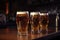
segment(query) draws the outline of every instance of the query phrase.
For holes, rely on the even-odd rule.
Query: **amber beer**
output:
[[[27,35],[28,33],[28,29],[29,17],[28,12],[23,12],[25,11],[21,12],[17,12],[16,17],[16,21],[18,33],[20,35]]]
[[[32,12],[30,13],[31,19],[30,18],[31,22],[31,33],[39,33],[39,15],[40,17],[39,12]]]
[[[48,17],[48,13],[40,13],[40,27],[42,32],[48,32],[48,25],[49,21]]]

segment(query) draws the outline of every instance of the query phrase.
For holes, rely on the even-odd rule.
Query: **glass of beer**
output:
[[[28,35],[28,27],[29,19],[29,15],[28,11],[19,11],[21,12],[17,12],[16,17],[16,21],[18,33],[20,35]]]
[[[31,33],[35,34],[38,33],[39,33],[39,16],[40,18],[39,12],[32,12],[30,13],[30,17],[31,29]]]
[[[41,30],[39,31],[45,32],[43,33],[48,32],[48,25],[49,21],[48,17],[48,13],[40,13],[40,26]]]

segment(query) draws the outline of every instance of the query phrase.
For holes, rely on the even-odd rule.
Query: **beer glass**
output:
[[[21,12],[17,12],[16,17],[16,21],[18,33],[20,35],[28,35],[28,27],[29,19],[29,15],[28,11],[19,11]]]
[[[31,33],[32,33],[34,34],[39,33],[39,16],[40,18],[39,12],[31,12],[30,15],[31,19],[30,17],[31,29]]]
[[[48,25],[49,21],[48,17],[48,13],[40,13],[40,29],[41,27],[40,31],[45,32],[43,33],[48,32]]]

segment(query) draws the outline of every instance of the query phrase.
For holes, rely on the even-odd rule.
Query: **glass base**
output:
[[[28,32],[24,33],[18,32],[18,35],[21,36],[27,36],[28,34]]]
[[[32,30],[31,33],[33,34],[37,34],[41,32],[37,31]]]

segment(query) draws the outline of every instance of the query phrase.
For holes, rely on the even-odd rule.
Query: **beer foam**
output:
[[[21,12],[17,12],[17,14],[25,14],[29,12],[27,11],[19,11]]]
[[[48,13],[40,13],[40,15],[48,15]]]
[[[39,12],[32,12],[29,14],[34,16],[35,15],[39,15]]]

